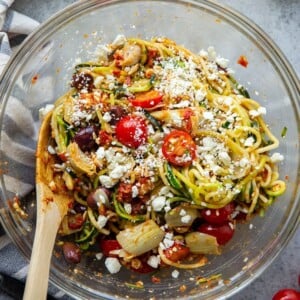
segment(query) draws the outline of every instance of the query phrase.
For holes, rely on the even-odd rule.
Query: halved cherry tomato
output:
[[[283,290],[279,290],[272,298],[272,300],[300,300],[300,292],[297,291],[293,289],[281,289]]]
[[[203,224],[202,224],[198,227],[198,231],[203,233],[211,235],[215,237],[216,237],[217,241],[219,245],[223,245],[227,243],[233,236],[234,232],[234,230],[228,223],[220,225],[205,223]]]
[[[104,256],[108,257],[112,257],[117,256],[112,254],[111,255],[110,251],[117,250],[122,248],[118,241],[117,240],[113,240],[103,239],[100,242],[100,247]]]
[[[222,208],[218,209],[204,209],[201,211],[201,215],[204,220],[211,224],[223,224],[229,221],[230,219],[230,217],[233,212],[235,208],[235,205],[232,203],[230,203],[228,204]]]
[[[190,251],[189,247],[188,247],[183,244],[179,242],[175,241],[173,245],[173,246],[170,247],[164,250],[164,254],[166,257],[167,258],[173,262],[176,262],[185,258],[189,255]]]
[[[162,148],[162,152],[165,158],[172,164],[178,166],[187,166],[191,164],[196,155],[196,145],[191,136],[187,132],[179,130],[174,130],[164,137]]]
[[[136,148],[145,143],[147,138],[147,126],[146,121],[144,118],[137,116],[133,115],[129,115],[122,118],[116,125],[116,136],[119,142],[120,142],[126,146],[133,148]]]
[[[137,107],[146,108],[150,108],[154,107],[159,104],[162,100],[163,96],[162,94],[155,90],[151,90],[146,92],[137,93],[134,98],[130,100],[132,104],[133,105]]]
[[[77,214],[69,216],[68,217],[68,227],[73,230],[79,229],[83,226],[84,220],[83,216],[81,215],[83,214]]]

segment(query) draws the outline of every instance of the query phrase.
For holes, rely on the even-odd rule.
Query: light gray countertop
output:
[[[300,76],[300,52],[299,48],[300,32],[300,0],[225,0],[221,1],[217,1],[231,7],[245,15],[259,26],[270,36],[283,52],[294,68],[299,78]],[[278,290],[284,288],[299,288],[298,279],[300,275],[300,230],[298,230],[287,246],[263,274],[242,291],[229,300],[239,300],[272,299],[272,295]],[[14,9],[42,22],[54,13],[65,7],[67,5],[75,2],[75,0],[53,0],[49,1],[43,0],[16,0],[13,6]]]

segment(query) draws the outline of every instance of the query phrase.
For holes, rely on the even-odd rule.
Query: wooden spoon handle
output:
[[[52,254],[57,233],[61,220],[61,214],[59,209],[55,202],[51,202],[47,204],[47,209],[43,208],[43,205],[39,205],[41,198],[36,203],[41,207],[37,207],[37,220],[36,229],[30,264],[26,284],[23,300],[31,300],[35,299],[40,300],[46,299],[48,286],[49,273]],[[40,189],[42,189],[37,183],[37,195],[41,195]]]

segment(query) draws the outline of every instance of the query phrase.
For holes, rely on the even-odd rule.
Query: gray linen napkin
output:
[[[40,23],[9,8],[15,0],[0,0],[0,76],[3,71],[7,63],[15,48],[23,41],[26,36],[36,28]],[[28,170],[31,161],[35,159],[34,156],[35,151],[32,146],[35,142],[35,135],[32,139],[28,138],[29,147],[24,146],[24,140],[22,143],[14,133],[18,131],[26,130],[30,138],[34,133],[30,127],[20,129],[18,126],[26,127],[26,120],[28,113],[16,98],[11,101],[16,101],[17,109],[20,112],[16,121],[16,113],[7,116],[11,119],[11,126],[7,126],[6,132],[2,132],[2,143],[7,146],[7,155],[5,158],[8,162],[18,166]],[[0,273],[6,274],[25,282],[28,269],[28,263],[21,254],[5,233],[0,224]],[[25,173],[24,180],[11,177],[5,179],[6,185],[11,193],[15,193],[18,189],[23,191],[23,193],[29,192],[33,188],[31,184],[26,183],[26,175]],[[51,285],[49,287],[49,293],[57,299],[71,299],[56,288]],[[0,300],[7,300],[12,298],[0,292]],[[34,170],[31,170],[31,176],[34,176]]]

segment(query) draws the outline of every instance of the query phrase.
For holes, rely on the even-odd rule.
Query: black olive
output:
[[[63,245],[63,253],[65,260],[69,263],[74,263],[76,264],[80,262],[81,260],[81,251],[78,245],[74,243],[70,242],[65,242]]]
[[[89,92],[91,92],[94,87],[94,81],[93,77],[89,74],[82,72],[81,73],[77,73],[73,74],[71,82],[71,87],[75,87],[78,90],[85,90]]]
[[[97,136],[96,131],[97,130],[95,126],[89,126],[79,130],[75,135],[74,137],[74,141],[78,144],[79,148],[83,151],[91,151],[96,145],[95,137]]]
[[[122,117],[127,115],[128,114],[126,110],[121,106],[112,106],[110,110],[110,113],[111,119],[109,123],[112,125],[115,125]]]

